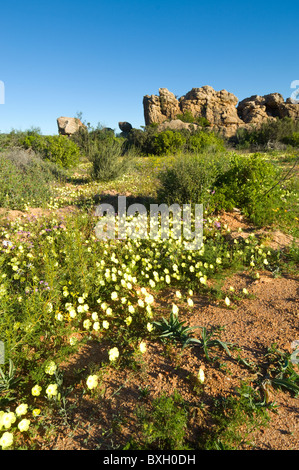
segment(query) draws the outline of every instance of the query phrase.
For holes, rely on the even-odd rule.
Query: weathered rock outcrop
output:
[[[191,113],[193,117],[202,117],[208,120],[212,128],[223,133],[227,136],[233,135],[239,126],[243,124],[237,113],[236,106],[239,100],[233,94],[223,90],[218,92],[208,85],[200,88],[194,88],[185,95],[178,99],[174,95],[165,88],[159,88],[159,96],[151,95],[144,96],[143,100],[145,124],[148,125],[152,123],[161,123],[167,120],[172,120],[176,119],[178,115],[186,112]]]
[[[86,126],[82,123],[80,119],[76,118],[66,117],[61,117],[57,119],[58,130],[59,134],[64,135],[71,135],[78,131],[81,127],[86,128]]]
[[[294,104],[289,98],[285,101],[280,93],[273,93],[263,96],[256,95],[238,102],[238,98],[233,94],[225,90],[215,91],[211,86],[204,86],[200,88],[194,88],[179,99],[165,88],[159,88],[159,96],[155,95],[147,95],[143,97],[144,117],[146,126],[155,123],[159,124],[164,123],[163,128],[167,127],[172,128],[172,122],[178,119],[180,114],[189,113],[195,118],[201,117],[206,119],[210,124],[211,129],[221,133],[226,137],[230,137],[234,136],[237,130],[242,127],[248,127],[252,125],[258,125],[270,119],[289,117],[295,120],[299,119],[299,104]],[[173,123],[174,128],[178,123]]]
[[[290,117],[295,120],[299,119],[299,104],[295,104],[288,98],[285,102],[282,95],[278,93],[273,93],[262,96],[255,95],[243,100],[238,104],[237,109],[239,117],[246,123],[255,124],[259,124],[267,120],[278,118]]]

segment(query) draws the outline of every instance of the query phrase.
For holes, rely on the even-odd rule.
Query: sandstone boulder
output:
[[[168,119],[175,119],[177,115],[181,113],[179,103],[174,94],[170,92],[165,88],[159,88],[159,96],[153,95],[148,95],[144,96],[143,101],[145,124],[148,125],[155,123],[159,124]]]
[[[64,135],[71,135],[78,131],[81,128],[85,128],[86,130],[86,126],[82,123],[80,119],[76,118],[66,117],[61,117],[57,119],[57,122],[59,134]]]
[[[199,127],[198,125],[184,122],[178,119],[173,119],[175,120],[165,121],[157,127],[158,132],[161,132],[168,129],[175,131],[186,130],[191,131],[192,129],[196,129]]]

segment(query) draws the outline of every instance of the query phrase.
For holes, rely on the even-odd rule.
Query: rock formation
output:
[[[296,120],[299,119],[299,104],[294,104],[289,98],[285,101],[280,93],[274,93],[263,96],[254,96],[245,99],[238,103],[238,98],[233,94],[225,90],[215,91],[211,86],[204,86],[200,88],[194,88],[185,95],[178,99],[174,95],[165,88],[159,88],[159,96],[155,95],[147,95],[143,97],[144,117],[146,126],[155,123],[159,124],[164,123],[163,128],[167,127],[172,128],[171,122],[178,119],[180,114],[188,113],[194,117],[195,119],[201,117],[209,121],[211,129],[223,134],[226,137],[232,137],[240,127],[248,127],[253,124],[258,125],[270,119],[289,117]]]
[[[73,134],[78,131],[81,127],[86,128],[86,126],[82,123],[80,119],[76,118],[65,117],[61,117],[57,119],[57,122],[59,134],[68,136]]]
[[[272,93],[264,96],[255,95],[245,99],[240,102],[237,107],[238,115],[245,123],[258,124],[267,120],[272,120],[270,119],[289,117],[295,120],[299,119],[299,104],[293,104],[289,98],[285,101],[281,94],[277,93]]]

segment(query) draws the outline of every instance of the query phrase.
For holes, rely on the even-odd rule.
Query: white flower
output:
[[[111,293],[111,299],[113,300],[117,300],[118,296],[118,293],[115,291]]]
[[[243,292],[246,296],[248,294],[248,290],[245,288],[243,288]]]
[[[86,384],[89,389],[93,389],[97,387],[98,383],[98,376],[96,375],[90,375],[87,379]]]
[[[179,311],[179,307],[178,309],[177,305],[173,304],[172,307],[172,313],[175,315],[177,315]]]
[[[87,329],[88,330],[91,326],[92,322],[88,319],[87,319],[83,321],[83,328]]]
[[[146,351],[146,343],[143,341],[142,341],[139,346],[140,351],[141,353],[145,353]]]
[[[109,322],[105,320],[104,320],[102,324],[103,328],[105,329],[109,329]]]
[[[94,321],[93,328],[96,332],[97,331],[100,329],[100,324],[97,320],[95,323]]]
[[[226,297],[224,303],[225,301],[225,303],[228,307],[230,304],[230,299],[227,297]]]
[[[31,390],[32,395],[35,396],[39,396],[42,389],[43,388],[38,385],[35,385]]]
[[[93,321],[97,321],[98,319],[98,313],[97,312],[93,312],[92,315],[92,319]]]
[[[128,327],[130,325],[132,321],[132,317],[130,316],[129,316],[125,319],[125,323],[127,324]]]
[[[113,347],[115,348],[110,349],[109,354],[109,360],[111,361],[115,361],[119,356],[119,352],[117,347]]]
[[[147,324],[147,329],[150,333],[153,329],[153,324],[149,322]]]
[[[14,413],[12,412],[7,412],[2,415],[2,421],[1,419],[2,425],[5,429],[9,429],[14,422],[16,421],[16,417]]]
[[[1,445],[2,449],[5,449],[11,446],[12,446],[13,442],[13,434],[9,432],[4,432],[0,439],[0,447]]]
[[[18,424],[18,429],[22,432],[28,431],[30,423],[30,420],[28,419],[25,419],[21,420]]]
[[[20,405],[16,408],[15,412],[17,415],[18,416],[25,415],[27,413],[28,409],[28,405],[26,404],[22,404]]]
[[[57,370],[57,366],[54,361],[50,361],[46,366],[45,368],[45,372],[49,375],[54,375],[55,371]]]
[[[204,370],[201,368],[200,367],[198,374],[198,379],[200,383],[204,383],[205,377]]]
[[[190,298],[187,299],[188,306],[192,307],[194,304],[192,299]]]
[[[57,395],[58,391],[57,388],[57,384],[51,384],[47,387],[46,391],[46,395],[47,394],[49,398],[53,396]]]

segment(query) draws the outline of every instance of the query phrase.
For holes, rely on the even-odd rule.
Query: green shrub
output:
[[[188,413],[184,406],[182,397],[178,393],[174,392],[170,397],[164,394],[157,398],[153,402],[151,412],[146,411],[143,407],[136,411],[141,422],[142,430],[142,448],[164,450],[173,450],[186,449],[185,440],[188,422]]]
[[[107,142],[111,142],[114,138],[114,130],[104,128],[99,126],[95,129],[93,129],[88,126],[87,128],[80,127],[78,131],[69,138],[75,143],[76,143],[80,150],[82,156],[86,156],[89,160],[94,150],[100,143]]]
[[[299,132],[294,132],[289,136],[287,136],[282,139],[282,142],[288,145],[290,145],[294,147],[299,147]]]
[[[220,151],[224,151],[225,147],[224,140],[216,135],[216,134],[212,132],[197,131],[192,133],[187,140],[187,150],[191,152],[200,152],[204,150],[211,152]]]
[[[159,200],[168,204],[179,203],[177,204],[201,203],[207,208],[212,201],[212,192],[217,176],[226,170],[228,159],[224,153],[217,153],[213,154],[205,153],[200,154],[185,154],[175,159],[172,165],[167,167],[159,174],[160,186],[158,193]]]
[[[210,123],[207,118],[200,116],[194,117],[190,111],[185,111],[184,113],[180,114],[177,115],[176,118],[184,122],[198,124],[203,127],[209,127],[210,125]]]
[[[286,117],[287,118],[279,119],[279,118],[265,122],[258,126],[251,126],[251,128],[240,128],[237,132],[234,140],[237,147],[242,148],[261,149],[269,147],[271,145],[284,142],[284,139],[299,131],[299,122]]]
[[[279,184],[275,184],[279,181],[280,172],[272,163],[265,160],[258,152],[248,157],[233,155],[231,160],[229,169],[225,172],[218,175],[214,183],[215,189],[215,193],[214,198],[218,206],[225,210],[230,210],[236,207],[242,210],[245,215],[258,225],[261,225],[273,222],[275,215],[273,208],[280,204],[281,196],[281,188]]]
[[[21,139],[20,140],[21,145],[28,149],[31,148],[36,152],[38,152],[43,158],[64,168],[70,168],[78,165],[80,156],[80,150],[76,143],[71,140],[66,136],[61,135],[55,136],[43,136],[35,134],[33,135],[28,135]]]
[[[92,163],[91,176],[94,179],[100,181],[109,181],[114,179],[120,176],[127,170],[129,163],[129,157],[123,157],[123,152],[122,141],[117,140],[116,138],[111,141],[107,141],[99,142],[95,143],[90,156],[90,159]]]
[[[0,188],[0,207],[15,209],[22,209],[28,204],[32,207],[44,206],[50,199],[52,195],[49,183],[55,179],[53,168],[46,164],[34,154],[29,155],[27,152],[21,149],[12,149],[0,154],[0,176],[2,182]]]
[[[186,140],[180,132],[176,132],[171,130],[166,130],[155,135],[154,134],[153,143],[153,150],[156,155],[170,155],[175,154],[179,151],[183,149]]]

